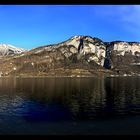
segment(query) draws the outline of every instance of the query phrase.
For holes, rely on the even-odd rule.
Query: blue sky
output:
[[[42,45],[54,44],[65,40],[75,35],[89,35],[93,37],[97,37],[105,41],[121,40],[128,41],[136,41],[140,42],[140,5],[0,5],[0,43],[6,43],[14,45],[21,48],[30,49],[38,47]]]

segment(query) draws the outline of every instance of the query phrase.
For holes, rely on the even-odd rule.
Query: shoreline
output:
[[[1,76],[0,79],[5,78],[111,78],[115,77],[113,78],[120,77],[140,77],[140,74],[136,75],[129,75],[123,74],[125,75],[102,75],[96,76],[98,75],[92,75],[88,76],[84,75],[70,76],[72,75],[64,76],[65,75],[57,76],[42,76],[44,75],[40,76],[34,76],[26,75],[22,76],[24,75],[20,76],[22,75],[18,76]]]

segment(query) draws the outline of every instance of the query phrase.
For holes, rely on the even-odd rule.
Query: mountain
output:
[[[61,59],[67,62],[64,63],[69,63],[66,61],[72,61],[72,63],[81,62],[82,59],[85,63],[89,63],[92,62],[96,64],[96,65],[103,66],[104,64],[105,57],[106,47],[102,40],[101,40],[97,38],[93,38],[89,36],[75,36],[62,43],[47,46],[43,46],[32,50],[28,53],[33,54],[42,54],[42,56],[44,51],[46,57],[46,52],[48,55],[47,57],[49,57],[50,52],[52,56],[54,53],[54,51],[56,56],[52,59],[54,60],[55,58],[58,63],[59,59]],[[82,38],[84,42],[83,43],[83,49],[80,49],[78,53],[78,49],[80,42],[80,38]]]
[[[0,44],[0,56],[4,56],[11,55],[19,54],[25,51],[25,50],[20,48],[16,48],[15,46],[8,44]]]
[[[140,43],[136,42],[129,42],[119,41],[105,42],[98,38],[93,37],[89,36],[74,36],[63,42],[56,44],[43,46],[30,50],[31,51],[26,51],[17,55],[7,57],[2,59],[0,63],[0,70],[1,76],[15,75],[19,75],[44,76],[72,76],[70,77],[77,76],[98,76],[102,75],[104,76],[129,74],[130,75],[136,75],[140,74]]]
[[[136,42],[132,42],[118,41],[112,41],[114,42],[106,43],[106,58],[105,65],[103,65],[107,68],[111,68],[110,69],[115,71],[119,74],[124,74],[122,73],[129,74],[139,74],[140,72],[140,43]]]

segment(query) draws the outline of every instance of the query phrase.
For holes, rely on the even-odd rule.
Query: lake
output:
[[[119,135],[140,134],[140,77],[108,77],[106,78],[1,78],[0,81],[0,134],[3,135],[58,135],[106,135],[110,135],[115,134]]]

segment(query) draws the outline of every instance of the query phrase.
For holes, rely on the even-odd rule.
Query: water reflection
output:
[[[136,77],[119,77],[115,78],[103,78],[105,79],[97,78],[0,78],[0,117],[8,120],[16,117],[16,118],[21,120],[25,120],[29,122],[48,121],[81,120],[85,120],[101,118],[107,118],[119,116],[124,115],[131,115],[135,114],[140,115],[140,85],[139,87],[140,78]]]

